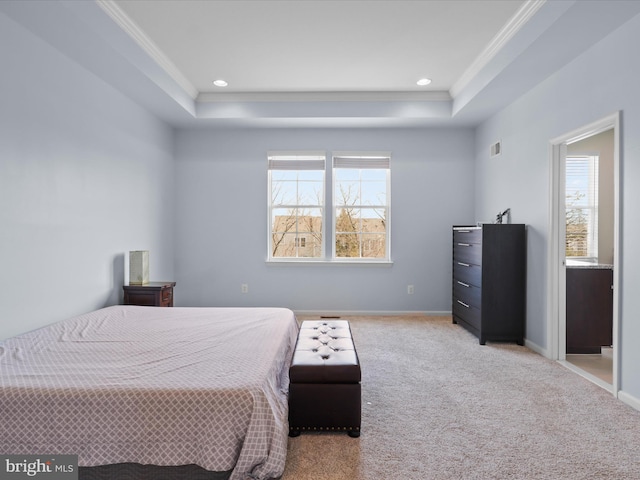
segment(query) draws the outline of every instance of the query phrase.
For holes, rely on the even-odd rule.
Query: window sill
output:
[[[312,265],[329,266],[329,265],[352,266],[381,267],[390,267],[393,265],[393,261],[389,260],[326,260],[325,259],[313,260],[303,259],[305,260],[293,259],[288,260],[284,259],[277,260],[267,260],[265,263],[270,266],[308,266]]]

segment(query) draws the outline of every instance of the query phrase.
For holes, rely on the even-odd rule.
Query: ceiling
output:
[[[557,73],[562,67],[640,12],[640,1],[634,0],[286,0],[90,0],[0,0],[0,13],[5,14],[82,67],[173,127],[211,126],[274,127],[391,127],[464,126],[473,128]],[[230,84],[224,88],[215,88],[212,81],[221,78]],[[421,88],[415,82],[425,76],[433,82]]]
[[[454,0],[393,1],[365,0],[354,1],[280,0],[162,0],[115,0],[109,7],[120,10],[121,19],[127,16],[126,28],[157,47],[157,53],[181,75],[186,88],[197,95],[207,93],[370,92],[449,92],[473,63],[510,23],[525,2],[521,0]],[[229,85],[224,88],[215,87],[212,81],[223,78]],[[420,87],[415,83],[422,78],[432,79],[431,85]]]

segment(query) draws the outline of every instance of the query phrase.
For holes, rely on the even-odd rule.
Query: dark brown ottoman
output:
[[[316,320],[302,322],[289,372],[290,379],[289,396],[289,436],[296,437],[303,431],[345,431],[352,437],[359,437],[361,422],[361,372],[348,321],[340,320]]]

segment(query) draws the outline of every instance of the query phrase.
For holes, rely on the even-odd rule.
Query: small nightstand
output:
[[[177,282],[150,282],[143,285],[124,285],[124,305],[152,306],[165,307],[173,307],[173,288]]]

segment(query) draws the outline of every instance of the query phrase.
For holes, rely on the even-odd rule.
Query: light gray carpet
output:
[[[558,364],[515,344],[478,344],[477,339],[446,317],[403,316],[399,317],[349,317],[362,368],[362,437],[353,439],[344,434],[306,434],[290,439],[287,463],[282,480],[377,479],[616,479],[640,479],[640,413],[616,399],[612,395]]]

